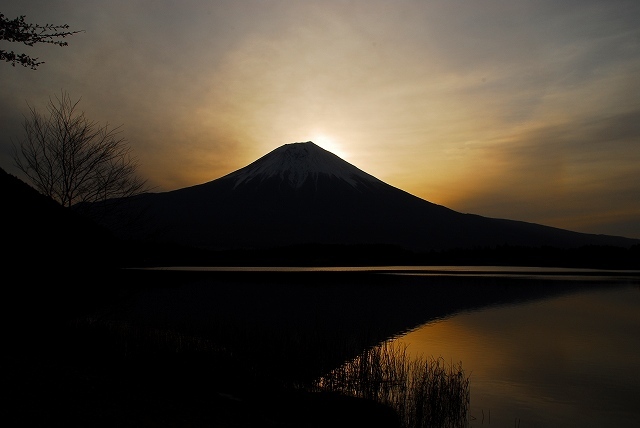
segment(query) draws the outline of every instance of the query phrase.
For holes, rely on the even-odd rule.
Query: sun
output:
[[[346,154],[341,145],[336,139],[326,134],[322,133],[317,133],[312,135],[311,141],[317,145],[330,152],[344,159]]]

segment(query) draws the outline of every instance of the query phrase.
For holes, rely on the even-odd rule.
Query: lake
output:
[[[461,363],[470,380],[470,427],[567,427],[635,426],[640,420],[640,407],[636,404],[640,387],[640,274],[636,272],[558,269],[482,267],[386,267],[375,268],[189,268],[193,272],[200,271],[214,274],[178,287],[165,287],[140,294],[127,307],[131,317],[191,325],[211,323],[211,312],[222,313],[252,328],[256,344],[268,323],[286,335],[299,334],[293,327],[309,331],[321,324],[333,331],[341,329],[352,335],[365,334],[375,342],[390,340],[405,346],[411,355],[441,357],[448,362]],[[238,271],[245,275],[241,281],[230,279]],[[181,268],[163,268],[164,272],[185,270]],[[353,275],[330,276],[345,272]],[[225,272],[223,279],[214,275]],[[256,298],[243,300],[248,294]],[[268,321],[275,311],[278,316]]]
[[[612,285],[597,289],[588,289],[532,302],[503,305],[459,313],[445,319],[428,323],[398,338],[396,342],[406,344],[412,353],[443,357],[447,361],[456,362],[461,361],[470,378],[471,401],[470,405],[471,426],[581,427],[634,426],[640,421],[640,408],[637,400],[640,387],[640,288],[636,285]]]

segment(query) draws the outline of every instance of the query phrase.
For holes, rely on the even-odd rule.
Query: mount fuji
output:
[[[462,213],[427,201],[388,184],[365,172],[312,142],[303,142],[280,146],[247,166],[210,182],[167,192],[145,194],[123,201],[126,212],[144,213],[144,224],[125,234],[127,238],[144,239],[210,250],[251,249],[266,249],[305,244],[388,245],[411,251],[439,250],[507,245],[534,247],[546,246],[568,248],[590,245],[608,245],[628,248],[640,241],[616,236],[587,234],[531,223]]]

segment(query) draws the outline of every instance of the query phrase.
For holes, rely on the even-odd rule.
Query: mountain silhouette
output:
[[[210,250],[264,249],[296,245],[389,245],[412,251],[423,251],[510,245],[514,246],[572,248],[590,245],[629,247],[640,241],[622,237],[581,233],[532,223],[462,213],[427,201],[381,181],[312,142],[284,144],[241,169],[209,182],[168,192],[148,193],[122,201],[123,212],[143,214],[144,222],[117,231],[121,237],[150,240]]]

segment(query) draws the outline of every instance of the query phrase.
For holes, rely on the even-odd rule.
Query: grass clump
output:
[[[405,347],[388,341],[367,350],[356,358],[333,370],[326,375],[316,380],[312,388],[317,391],[328,391],[372,400],[387,405],[397,412],[402,428],[447,427],[468,427],[468,414],[470,398],[469,379],[463,371],[461,363],[447,365],[443,358],[426,358],[422,356],[410,359]]]

